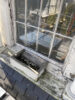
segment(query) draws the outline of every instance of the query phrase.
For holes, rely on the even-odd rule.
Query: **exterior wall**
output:
[[[23,77],[19,75],[17,78],[15,73],[15,76],[13,77],[12,78],[13,72],[16,73],[18,72],[12,71],[14,72],[8,71],[13,69],[8,69],[9,67],[4,68],[6,69],[1,68],[3,69],[0,69],[0,77],[3,77],[0,80],[0,85],[4,86],[2,87],[4,88],[9,92],[18,100],[25,100],[26,97],[26,100],[31,100],[31,96],[32,98],[32,100],[37,100],[37,98],[41,98],[38,100],[50,100],[50,99],[54,100],[54,98],[53,98],[46,93],[41,90],[41,89],[36,86],[29,81],[27,80]],[[1,39],[0,40],[0,45],[3,43],[3,44],[7,44],[8,46],[12,46],[14,44],[14,40],[13,38],[14,36],[12,32],[11,25],[10,11],[9,7],[8,0],[0,0],[0,32],[2,40],[2,42],[1,44]],[[75,39],[74,39],[71,45],[67,58],[66,57],[65,65],[63,65],[64,67],[64,71],[63,71],[65,76],[69,78],[71,78],[73,76],[74,78],[75,74]],[[47,71],[52,72],[53,69],[53,72],[54,70],[53,68],[57,68],[55,70],[62,70],[60,69],[62,68],[60,68],[58,63],[56,64],[52,64],[52,62],[48,68],[47,66]],[[29,91],[30,87],[28,86],[26,87],[22,87],[28,84],[32,84],[33,85],[29,85],[35,87],[35,89],[32,88],[32,90],[31,88],[32,92]],[[19,77],[25,80],[24,83],[22,84],[23,81],[17,80],[18,78],[19,80]],[[61,74],[60,74],[61,76],[63,75]],[[4,66],[6,66],[5,64]],[[51,67],[52,69],[51,71]],[[54,71],[53,73],[54,75]],[[15,78],[16,77],[16,80]],[[39,92],[40,91],[42,92]],[[39,93],[41,94],[38,94]]]
[[[71,44],[69,52],[65,61],[64,68],[64,76],[68,77],[69,78],[74,78],[75,76],[75,36]]]
[[[9,46],[13,45],[13,40],[11,26],[10,13],[10,11],[8,1],[9,0],[0,0],[0,32],[2,40],[2,43],[5,44],[9,45]]]
[[[12,32],[11,23],[10,12],[8,0],[0,0],[0,32],[2,40],[3,45],[4,44],[8,44],[6,45],[11,46],[14,44],[14,39],[13,38],[14,36]],[[74,76],[75,72],[74,68],[75,62],[74,63],[75,56],[74,51],[75,53],[75,49],[74,44],[75,46],[74,41],[71,46],[70,50],[66,59],[65,64],[64,71],[63,71],[65,76],[71,78],[70,75],[71,74],[73,74]],[[56,66],[59,67],[59,64],[56,65],[55,63],[55,68]]]

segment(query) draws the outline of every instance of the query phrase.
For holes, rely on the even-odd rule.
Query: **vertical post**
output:
[[[25,43],[27,46],[27,25],[26,27],[27,21],[27,0],[25,0]]]
[[[39,19],[38,26],[38,30],[36,36],[36,52],[38,49],[39,37],[39,33],[40,27],[39,29],[41,22],[41,17],[42,13],[41,15],[42,11],[43,0],[41,0],[40,6],[40,10]]]
[[[16,29],[17,31],[16,26],[16,21],[15,8],[15,0],[10,0],[11,4],[12,15],[13,25],[13,29],[14,39],[14,43],[16,43],[17,39]]]

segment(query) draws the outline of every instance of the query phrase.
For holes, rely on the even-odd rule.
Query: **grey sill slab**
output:
[[[13,68],[13,66],[11,66],[9,62],[6,61],[10,58],[4,56],[3,54],[3,57],[1,53],[0,58],[1,60],[7,64],[7,65],[15,70],[25,77],[32,82],[38,86],[43,90],[54,97],[54,98],[62,100],[61,98],[62,94],[63,90],[64,92],[65,84],[67,82],[61,81],[50,73],[46,72],[42,75],[41,76],[38,80],[39,81],[35,81],[29,77],[22,71],[16,68]]]

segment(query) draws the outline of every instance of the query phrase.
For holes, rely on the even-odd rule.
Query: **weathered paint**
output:
[[[8,0],[0,0],[0,34],[2,39],[2,43],[5,45],[6,44],[10,46],[13,45],[12,34],[11,27],[11,23],[10,12]]]
[[[75,36],[71,44],[67,57],[65,61],[64,68],[63,73],[64,71],[64,76],[68,77],[69,78],[74,78],[75,76]]]

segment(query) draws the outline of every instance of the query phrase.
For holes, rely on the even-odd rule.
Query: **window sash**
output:
[[[38,38],[39,34],[39,30],[43,28],[41,28],[39,27],[41,23],[40,24],[41,20],[40,22],[41,18],[41,16],[42,8],[43,0],[41,0],[40,9],[40,15],[38,23],[39,23],[38,27],[31,25],[27,24],[27,0],[25,0],[25,23],[17,21],[16,20],[16,16],[14,16],[15,18],[14,17],[15,29],[15,33],[16,31],[16,23],[22,24],[25,25],[25,39],[27,39],[26,37],[27,33],[27,26],[28,26],[38,29],[38,31],[36,37],[36,52],[38,49],[38,40],[39,42]],[[58,14],[56,22],[54,31],[43,29],[45,31],[53,34],[53,38],[51,43],[51,47],[50,45],[49,49],[48,59],[51,59],[49,57],[50,57],[52,50],[55,37],[57,35],[65,38],[68,39],[72,40],[73,38],[74,37],[66,36],[62,34],[57,33],[57,30],[56,32],[58,25],[58,24],[60,17],[61,12],[63,3],[64,0],[61,1],[60,10]],[[15,4],[15,0],[14,0],[14,4]],[[15,8],[15,7],[14,6],[14,8]],[[14,11],[15,11],[15,10],[14,9]],[[15,15],[15,14],[14,13],[14,15]],[[16,37],[17,37],[17,36],[16,35]],[[28,40],[26,40],[26,41],[27,41]],[[29,47],[29,49],[30,49],[30,48]]]

